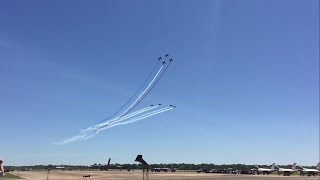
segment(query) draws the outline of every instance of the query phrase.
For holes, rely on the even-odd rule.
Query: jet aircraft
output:
[[[254,170],[256,171],[258,175],[262,173],[263,175],[267,174],[268,175],[274,171],[275,169],[275,164],[274,162],[271,166],[271,168],[261,168],[257,166],[256,165],[257,169]]]
[[[300,175],[304,176],[305,175],[312,176],[310,175],[314,176],[315,176],[315,175],[320,173],[320,162],[319,162],[315,169],[313,169],[303,168],[302,166],[298,166],[303,169],[300,170]]]
[[[169,54],[166,54],[165,57],[168,58],[169,56]]]
[[[278,168],[277,172],[279,175],[282,174],[285,176],[289,176],[295,172],[297,171],[296,168],[296,163],[293,164],[291,169],[285,168],[281,168],[277,166],[276,167]]]

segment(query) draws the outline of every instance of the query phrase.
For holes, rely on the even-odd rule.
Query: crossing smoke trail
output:
[[[94,136],[99,133],[99,127],[108,123],[106,122],[104,123],[97,124],[83,130],[81,130],[80,134],[71,138],[63,140],[55,144],[67,144],[71,142],[77,141],[84,140],[88,139]],[[155,108],[159,106],[160,105],[155,105],[157,106],[147,107],[146,107],[142,109],[136,111],[127,115],[125,117],[117,120],[124,120],[128,118],[132,117],[139,114],[150,110]]]
[[[159,114],[173,109],[175,108],[171,107],[169,108],[164,108],[160,111],[159,109],[157,112],[151,112],[147,115],[143,115],[135,118],[129,121],[122,122],[114,124],[110,126],[104,127],[101,129],[99,130],[103,130],[108,129],[115,126],[128,124],[144,119],[148,117],[153,116],[157,114]]]
[[[169,106],[171,107],[166,107],[161,109],[155,110],[153,111],[142,115],[134,118],[134,119],[143,117],[147,116],[151,114],[160,112],[165,111],[168,109],[173,109],[173,107]],[[106,127],[108,127],[110,126],[106,125],[104,126],[100,126],[99,129],[102,129]],[[111,124],[110,127],[112,127],[113,127],[113,125],[119,124],[123,122],[118,122],[120,123]],[[125,121],[124,123],[128,122],[129,121]]]
[[[114,121],[108,121],[103,123],[97,124],[83,130],[81,130],[80,134],[71,138],[63,140],[55,144],[67,144],[71,142],[85,140],[90,138],[94,136],[99,133],[102,126],[107,127],[105,126],[112,125],[115,123],[120,122],[133,117],[140,114],[158,107],[159,105],[154,105],[156,106],[146,107],[144,108],[131,113],[127,115],[120,118],[116,118],[112,119]],[[156,111],[158,111],[157,109]]]
[[[161,105],[156,105],[154,106],[149,106],[144,108],[131,113],[127,115],[120,118],[115,118],[111,119],[111,120],[96,124],[90,127],[83,130],[82,131],[82,132],[89,131],[96,129],[102,126],[109,125],[113,124],[113,123],[122,121],[129,118],[137,115],[142,113],[153,109],[158,107],[159,106]]]
[[[155,76],[152,80],[148,85],[147,87],[140,95],[131,105],[131,106],[128,107],[123,113],[118,116],[119,117],[120,117],[126,114],[131,110],[132,110],[132,107],[136,105],[137,101],[139,101],[139,100],[149,88],[153,83],[158,76],[164,66],[165,65],[162,65]]]
[[[113,117],[120,113],[120,111],[128,105],[141,90],[144,87],[148,80],[149,80],[156,70],[159,63],[159,62],[158,60],[156,64],[148,76],[142,84],[133,95],[129,100],[114,113],[103,120],[97,123],[97,124],[105,121],[112,118]]]
[[[132,109],[129,109],[129,111],[136,107],[151,91],[159,81],[170,65],[171,61],[170,61],[164,70],[159,76],[158,79],[157,78],[155,82],[149,89],[140,99],[135,105],[130,108]]]
[[[146,118],[158,114],[168,111],[173,109],[174,107],[169,106],[161,109],[155,110],[151,112],[144,114],[132,119],[128,118],[126,118],[130,120],[129,121],[115,123],[108,125],[97,127],[97,128],[81,132],[81,134],[67,139],[61,141],[55,144],[67,144],[72,142],[86,140],[93,137],[99,133],[100,131],[111,128],[115,126],[129,124]]]
[[[66,143],[75,141],[84,140],[88,139],[96,135],[101,130],[99,130],[101,126],[105,126],[114,124],[114,123],[122,121],[130,118],[142,113],[153,109],[161,105],[154,105],[156,106],[148,107],[144,108],[140,110],[138,110],[125,116],[121,118],[119,118],[115,121],[111,122],[110,121],[92,126],[83,130],[81,130],[80,135],[75,136],[71,138],[64,140],[56,144],[66,144]]]
[[[160,73],[161,72],[164,66],[164,65],[161,66],[152,80],[148,85],[146,88],[139,96],[125,111],[115,118],[106,122],[99,122],[99,123],[88,128],[82,131],[91,130],[95,128],[98,126],[104,126],[104,123],[111,124],[114,122],[112,121],[116,121],[118,122],[120,118],[124,116],[128,113],[142,101],[141,98],[143,99],[151,90],[159,80],[170,64],[170,62],[167,67],[165,69],[161,74]],[[160,77],[157,80],[158,75]],[[156,83],[152,83],[155,81],[156,81]],[[159,75],[160,74],[160,76]]]
[[[161,105],[156,105],[158,106],[151,107],[143,111],[134,113],[126,114],[128,115],[123,116],[120,118],[114,121],[111,121],[113,122],[106,124],[109,125],[107,124],[112,124],[123,121],[127,119],[135,116],[142,113],[149,111],[158,107],[159,106]]]

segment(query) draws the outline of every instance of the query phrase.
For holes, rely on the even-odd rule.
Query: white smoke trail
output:
[[[96,125],[91,126],[83,130],[81,130],[80,134],[76,136],[63,140],[56,144],[65,144],[76,141],[85,140],[90,138],[94,136],[99,133],[101,126],[105,126],[110,125],[114,123],[122,121],[135,116],[142,113],[153,109],[161,105],[156,105],[154,106],[146,107],[142,109],[138,110],[120,118],[114,118],[110,124],[108,124],[109,120],[108,122],[100,123]]]
[[[152,113],[165,109],[169,108],[167,107],[153,111],[150,112],[142,115],[141,116],[137,116],[139,117],[143,116],[147,114]],[[124,115],[122,119],[121,117],[119,120],[113,122],[118,122],[118,123],[122,121],[126,120],[132,117],[134,116],[132,116],[125,118],[124,119]],[[109,125],[115,124],[117,123],[110,123],[112,124],[108,124],[101,126],[99,126],[99,130],[101,128],[103,128]],[[144,112],[146,112],[145,110]]]
[[[173,109],[173,107],[166,107],[158,110],[155,110],[151,112],[144,114],[130,120],[131,121],[123,122],[113,123],[107,126],[106,124],[104,127],[100,127],[93,129],[82,131],[80,134],[70,138],[66,139],[63,140],[55,144],[61,144],[59,145],[68,144],[72,142],[86,140],[93,137],[103,130],[108,129],[115,126],[129,124],[146,118],[163,112],[168,111]],[[125,119],[129,119],[131,117],[129,117]],[[141,111],[140,109],[139,111]],[[135,111],[134,113],[136,113]]]
[[[89,131],[97,129],[101,127],[102,126],[110,125],[111,124],[125,120],[129,118],[137,115],[142,113],[153,109],[158,107],[159,106],[161,105],[156,105],[154,106],[149,106],[144,108],[131,113],[126,115],[127,116],[120,117],[122,118],[118,117],[114,118],[108,121],[103,122],[92,126],[83,130],[80,131],[82,132]]]
[[[95,129],[97,130],[85,131],[87,132],[82,132],[78,135],[75,136],[67,139],[65,139],[57,143],[54,143],[59,145],[68,144],[72,142],[85,140],[95,136],[95,135],[99,133],[100,130]]]
[[[131,120],[123,122],[120,122],[115,124],[109,125],[111,126],[102,127],[98,130],[103,130],[108,129],[115,126],[128,124],[144,119],[148,117],[153,116],[157,114],[162,113],[166,111],[172,110],[175,107],[167,107],[165,108],[164,108],[154,111],[151,112],[137,117]]]
[[[149,111],[159,106],[159,105],[144,108],[129,114],[126,113],[129,113],[143,98],[141,97],[145,96],[146,92],[148,93],[151,86],[151,90],[154,86],[154,83],[157,79],[164,66],[163,64],[159,69],[158,71],[151,81],[145,89],[131,105],[124,111],[119,115],[111,120],[107,120],[101,123],[96,124],[85,129],[80,131],[80,134],[76,136],[63,140],[56,144],[65,144],[70,143],[76,141],[85,140],[95,136],[97,134],[102,130],[110,128],[118,125],[122,125],[132,123],[146,118],[166,111],[172,110],[175,107],[168,107],[153,111],[134,118],[128,121],[124,121],[147,111]],[[160,77],[160,79],[162,75],[161,73]]]
[[[158,76],[162,69],[164,65],[162,65],[155,76],[150,83],[149,83],[147,87],[134,102],[122,113],[117,117],[120,117],[124,115],[129,111],[131,110],[131,109],[139,100],[146,92],[150,87]]]
[[[113,120],[114,121],[110,120],[110,123],[118,122],[134,116],[142,113],[153,109],[158,107],[159,106],[161,105],[153,105],[155,106],[147,107],[142,109],[126,115],[121,117],[121,118]]]
[[[128,121],[120,123],[123,124],[127,124],[135,122],[151,116],[161,113],[174,109],[174,107],[166,107],[168,108],[163,108],[156,111],[155,111],[148,113],[145,114],[140,116]]]

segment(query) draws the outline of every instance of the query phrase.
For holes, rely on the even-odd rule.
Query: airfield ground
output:
[[[319,176],[313,177],[303,176],[294,176],[286,177],[288,176],[270,175],[238,175],[216,174],[207,174],[203,173],[199,174],[195,172],[187,172],[165,173],[154,173],[150,172],[149,177],[150,180],[229,180],[233,179],[238,180],[282,180],[286,179],[299,180],[319,180]],[[142,172],[140,171],[129,172],[125,171],[64,171],[54,170],[50,172],[49,180],[70,180],[83,179],[102,180],[106,179],[111,180],[138,180],[142,179]],[[21,171],[19,172],[12,172],[12,174],[17,175],[25,179],[36,180],[47,180],[47,171]],[[83,176],[90,174],[90,178],[84,178]]]

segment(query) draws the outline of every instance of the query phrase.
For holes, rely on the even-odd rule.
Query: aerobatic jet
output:
[[[173,60],[174,59],[170,58],[169,61],[172,62]]]
[[[162,60],[162,57],[159,57],[158,59],[159,61]]]
[[[166,54],[165,57],[168,58],[169,56],[169,54]]]
[[[164,60],[162,63],[163,65],[167,63],[165,62]]]

